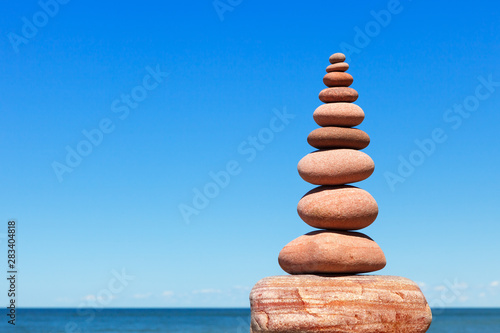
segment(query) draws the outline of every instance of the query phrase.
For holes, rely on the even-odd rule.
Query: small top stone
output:
[[[331,64],[342,62],[344,62],[346,58],[346,56],[342,53],[334,53],[334,54],[330,56],[329,60]]]

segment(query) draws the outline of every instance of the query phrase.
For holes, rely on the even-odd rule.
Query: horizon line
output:
[[[84,309],[112,310],[121,310],[125,309],[130,310],[154,310],[158,309],[169,310],[250,310],[250,307],[127,307],[105,307],[101,308],[89,307],[16,307],[17,310],[31,310],[38,309],[36,310],[44,309],[48,310],[69,309],[77,309],[75,310]],[[500,306],[468,306],[466,307],[435,307],[430,310],[441,310],[454,309],[458,310],[469,309],[496,309],[500,310]]]

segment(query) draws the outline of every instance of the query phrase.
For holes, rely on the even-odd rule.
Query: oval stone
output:
[[[352,88],[346,87],[333,87],[331,88],[327,88],[321,91],[319,95],[319,99],[325,103],[340,102],[353,102],[357,100],[358,96],[358,92]]]
[[[355,333],[399,333],[403,332],[414,333],[423,333],[427,331],[432,321],[431,309],[417,284],[404,277],[367,275],[325,277],[312,275],[288,275],[268,277],[260,280],[253,288],[250,294],[251,316],[251,333],[288,333],[292,332],[311,333]]]
[[[370,142],[370,138],[367,133],[356,128],[332,127],[322,127],[314,130],[309,134],[307,140],[310,145],[316,148],[321,149],[343,148],[362,149],[366,148]]]
[[[364,228],[368,226],[374,222],[378,214],[378,206],[376,201],[367,191],[353,186],[343,185],[339,186],[320,186],[308,192],[299,202],[297,207],[297,211],[302,220],[312,227],[323,229],[356,230]]]
[[[343,72],[332,72],[326,74],[323,79],[324,84],[329,87],[346,87],[350,86],[353,82],[353,78],[350,74]]]
[[[361,181],[369,177],[374,172],[374,162],[368,155],[358,150],[346,149],[333,149],[331,150],[321,150],[310,153],[300,160],[298,164],[298,171],[300,176],[307,182],[317,185],[339,185]]]
[[[323,231],[315,231],[299,237],[287,244],[281,251],[278,258],[281,268],[289,274],[335,274],[346,273],[353,274],[371,272],[379,270],[385,267],[386,263],[385,255],[376,242],[369,237],[361,233],[355,232],[337,231],[325,230]]]
[[[344,103],[341,102],[337,103],[332,103],[324,104],[318,107],[313,113],[313,117],[317,124],[321,126],[344,126],[349,127],[356,126],[362,123],[364,119],[365,115],[362,109],[358,105],[350,103]]]
[[[333,53],[329,58],[330,63],[332,64],[336,63],[343,62],[345,61],[346,57],[343,53]]]
[[[327,73],[332,72],[344,72],[348,70],[349,68],[349,67],[348,63],[344,62],[339,62],[341,63],[329,64],[331,65],[327,66],[326,71]]]

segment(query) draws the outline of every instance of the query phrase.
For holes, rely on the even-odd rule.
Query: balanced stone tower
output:
[[[345,71],[349,68],[342,53],[336,53],[331,56],[323,81],[328,88],[321,91],[318,98],[324,103],[314,111],[313,118],[320,127],[312,131],[307,138],[309,144],[318,150],[307,155],[298,164],[299,175],[306,181],[319,186],[307,193],[298,203],[297,211],[302,220],[318,230],[299,237],[284,247],[279,255],[279,263],[283,270],[292,275],[263,278],[255,285],[250,294],[251,312],[251,333],[360,332],[368,333],[397,332],[413,333],[426,332],[431,323],[432,315],[426,300],[418,286],[412,281],[402,277],[358,274],[377,271],[385,267],[386,261],[383,251],[370,237],[355,231],[366,227],[374,222],[378,214],[378,206],[374,198],[364,190],[347,184],[361,181],[369,177],[374,171],[374,163],[368,155],[360,151],[368,146],[370,139],[366,133],[353,127],[359,125],[364,119],[364,111],[354,103],[358,97],[357,91],[349,87],[354,78]]]

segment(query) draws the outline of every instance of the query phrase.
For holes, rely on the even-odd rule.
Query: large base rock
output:
[[[320,332],[324,333],[335,332],[352,332],[375,333],[402,332],[409,333],[426,332],[432,321],[431,311],[424,296],[418,286],[409,279],[391,276],[344,276],[326,277],[311,275],[300,275],[296,276],[279,276],[264,278],[255,285],[250,294],[251,310],[251,333],[276,333],[280,332],[295,333]]]

